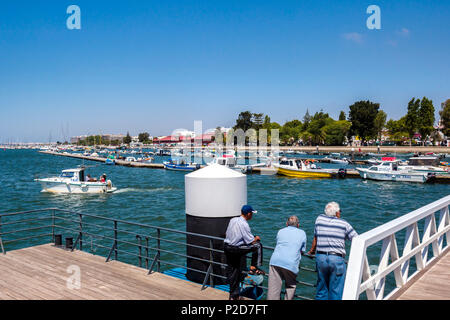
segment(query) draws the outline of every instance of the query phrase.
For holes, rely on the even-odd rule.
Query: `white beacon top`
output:
[[[242,206],[247,203],[247,184],[246,175],[243,174],[219,164],[210,165],[186,175],[185,176],[185,192],[186,214],[201,217],[230,217],[239,216]]]

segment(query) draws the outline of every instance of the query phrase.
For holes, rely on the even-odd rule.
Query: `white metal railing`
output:
[[[357,300],[365,291],[368,300],[376,300],[389,299],[401,288],[407,283],[412,280],[425,268],[436,259],[448,251],[450,239],[450,222],[449,215],[450,195],[380,226],[356,237],[352,241],[343,295],[344,300]],[[382,241],[380,257],[378,266],[369,266],[367,255],[367,248]],[[386,276],[393,272],[394,274],[396,287],[389,293],[385,295]],[[396,232],[406,230],[403,249],[400,256],[397,245]],[[415,258],[417,269],[413,274],[409,275],[410,258]],[[419,221],[424,221],[424,227],[421,239],[418,225]],[[429,259],[428,254],[430,244],[433,251],[433,257]],[[435,213],[439,212],[439,220],[437,225]],[[444,246],[444,236],[447,238]]]

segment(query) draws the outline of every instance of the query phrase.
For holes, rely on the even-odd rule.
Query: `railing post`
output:
[[[141,237],[140,235],[136,235],[136,239],[138,240],[138,257],[139,267],[143,266],[142,265],[142,256],[141,258],[142,252]]]
[[[2,238],[2,228],[1,215],[0,218],[0,249],[1,249],[3,254],[6,254],[6,252],[5,252],[3,243]]]
[[[150,238],[146,237],[146,250],[145,248],[146,254],[146,269],[150,268],[149,267],[148,265],[149,261],[149,239]]]
[[[363,271],[365,255],[365,244],[363,240],[361,240],[360,235],[352,239],[351,247],[347,269],[346,276],[343,293],[343,300],[358,300],[360,294],[359,287],[361,282]]]
[[[82,215],[80,212],[79,217],[79,250],[82,251],[83,249],[83,243],[82,236],[83,232],[82,223]]]
[[[117,222],[118,221],[114,220],[114,252],[115,260],[117,261],[118,252],[117,251],[117,233],[118,235],[117,228]]]
[[[212,252],[213,246],[213,241],[211,238],[209,242],[210,264],[211,271],[210,278],[210,286],[213,287],[214,287],[214,282],[212,274],[213,274],[213,250]]]
[[[52,209],[52,242],[54,245],[55,241],[55,209]]]
[[[158,256],[157,267],[157,272],[160,272],[160,252],[161,240],[160,242],[161,232],[159,227],[157,230],[157,250],[158,248],[157,252]]]

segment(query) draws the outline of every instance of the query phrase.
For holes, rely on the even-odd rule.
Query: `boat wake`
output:
[[[160,187],[158,188],[127,188],[119,189],[113,193],[116,193],[114,194],[123,193],[130,193],[128,192],[137,193],[148,193],[161,192],[173,190],[173,188],[169,187]]]

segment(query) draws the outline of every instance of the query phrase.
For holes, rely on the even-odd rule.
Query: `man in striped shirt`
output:
[[[338,203],[334,202],[329,202],[325,208],[325,214],[319,215],[315,223],[314,238],[309,254],[316,254],[316,266],[318,275],[316,297],[317,300],[341,300],[344,286],[346,269],[345,257],[346,253],[345,248],[345,240],[352,240],[357,234],[351,225],[343,219],[340,219],[341,211]]]

